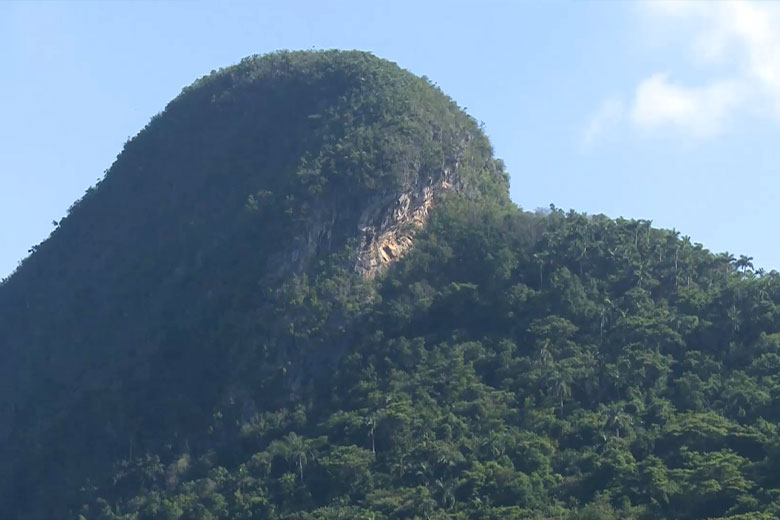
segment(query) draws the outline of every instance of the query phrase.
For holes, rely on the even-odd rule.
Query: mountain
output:
[[[283,52],[251,58],[202,78],[185,90],[127,144],[102,181],[75,204],[56,229],[0,288],[0,518],[171,519],[260,518],[264,519],[547,518],[586,519],[766,519],[778,517],[780,489],[780,274],[753,269],[750,258],[714,254],[676,232],[653,228],[649,222],[561,212],[524,212],[508,200],[508,178],[479,125],[431,83],[365,52]]]

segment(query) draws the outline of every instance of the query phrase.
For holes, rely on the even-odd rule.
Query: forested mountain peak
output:
[[[248,59],[196,81],[129,143],[102,181],[80,200],[52,234],[0,289],[0,518],[171,519],[681,519],[765,520],[780,515],[780,274],[754,269],[749,258],[714,253],[674,231],[653,228],[650,222],[550,210],[528,214],[507,200],[507,177],[478,125],[429,82],[364,52],[282,52]]]
[[[288,324],[276,316],[278,306],[326,266],[343,277],[343,297],[363,301],[372,297],[350,289],[356,279],[371,279],[408,250],[432,207],[446,193],[508,205],[506,174],[477,123],[431,83],[367,52],[283,52],[251,57],[199,79],[174,100],[128,143],[101,181],[74,204],[55,230],[0,288],[0,433],[3,467],[4,504],[19,504],[22,512],[53,482],[83,477],[79,470],[162,444],[191,421],[201,422],[211,416],[205,412],[234,393],[247,394],[235,361],[255,354],[260,336],[276,337]],[[290,367],[275,393],[281,401],[306,378],[308,368]],[[276,363],[290,363],[309,349],[286,339],[275,348]],[[34,453],[45,459],[63,457],[61,470],[24,473]],[[338,355],[318,351],[320,362],[333,364]],[[58,444],[69,447],[62,456],[51,451]],[[332,315],[333,326],[347,317]],[[185,397],[192,405],[178,406]]]

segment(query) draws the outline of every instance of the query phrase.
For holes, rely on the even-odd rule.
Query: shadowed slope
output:
[[[209,422],[215,404],[236,395],[252,396],[252,407],[283,400],[306,379],[299,368],[280,373],[282,366],[303,357],[306,347],[287,329],[287,315],[279,317],[286,282],[321,269],[324,261],[344,277],[344,298],[352,298],[349,286],[375,274],[407,248],[435,198],[445,191],[506,201],[506,178],[475,122],[430,83],[364,52],[286,52],[252,58],[203,78],[187,88],[127,144],[102,181],[77,202],[49,239],[0,287],[0,459],[0,516],[57,514],[86,477],[96,478],[117,459],[168,445],[202,446],[210,444],[197,434]],[[250,383],[240,377],[249,359],[259,363]]]

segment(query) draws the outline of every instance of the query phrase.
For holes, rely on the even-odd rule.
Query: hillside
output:
[[[126,147],[99,183],[0,288],[0,518],[173,519],[248,518],[277,519],[534,518],[607,519],[776,519],[780,492],[780,275],[754,270],[749,258],[713,254],[674,231],[655,229],[647,222],[560,212],[526,213],[508,201],[506,175],[479,126],[431,83],[364,52],[272,53],[211,74],[186,89]]]
[[[105,474],[117,460],[171,445],[203,450],[213,443],[202,435],[218,405],[238,398],[261,410],[285,402],[309,377],[312,355],[334,363],[342,346],[308,345],[304,327],[334,328],[347,321],[356,303],[370,297],[349,286],[372,278],[407,249],[435,199],[448,190],[470,198],[489,197],[506,202],[506,178],[478,125],[435,87],[390,63],[361,52],[298,53],[251,58],[202,78],[185,90],[127,144],[102,181],[76,202],[49,239],[42,243],[0,289],[0,458],[0,518],[15,510],[56,518],[86,479]],[[334,283],[332,312],[298,305],[294,291],[311,276],[326,269]],[[327,314],[328,324],[305,323],[319,318],[319,311]],[[300,320],[300,330],[290,330],[288,319]]]

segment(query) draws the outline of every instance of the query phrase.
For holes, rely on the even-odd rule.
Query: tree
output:
[[[304,475],[303,468],[308,462],[308,456],[311,455],[310,441],[294,432],[290,432],[286,437],[279,441],[275,441],[270,450],[294,465],[300,477],[301,484],[304,484]]]
[[[605,425],[605,427],[614,431],[616,437],[620,439],[620,432],[626,430],[632,422],[631,418],[623,409],[622,405],[618,403],[614,403],[607,407],[606,414],[607,412],[607,419]]]

